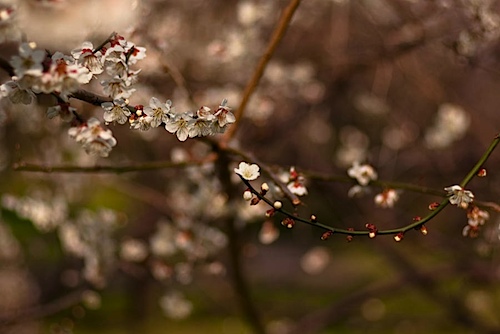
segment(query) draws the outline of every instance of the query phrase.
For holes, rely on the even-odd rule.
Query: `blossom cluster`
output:
[[[169,132],[176,135],[180,141],[184,141],[189,138],[206,136],[224,132],[227,125],[235,122],[235,116],[227,105],[225,98],[216,110],[212,110],[204,105],[195,112],[188,111],[181,113],[176,113],[170,99],[164,103],[160,102],[156,97],[152,97],[148,106],[136,106],[131,113],[123,100],[114,100],[113,103],[103,103],[102,107],[106,110],[105,117],[106,122],[110,122],[115,121],[121,124],[125,123],[128,116],[128,118],[131,128],[144,131],[164,125],[165,129]]]
[[[462,232],[463,236],[476,237],[478,234],[480,228],[490,217],[488,212],[484,210],[481,210],[478,206],[474,204],[474,194],[469,190],[467,190],[458,185],[453,185],[444,189],[447,193],[448,199],[451,204],[459,207],[466,210],[467,220],[467,225],[464,227]]]
[[[116,145],[117,141],[113,136],[111,130],[102,128],[99,120],[95,118],[91,118],[86,122],[76,127],[71,127],[68,131],[69,136],[74,139],[79,143],[80,143],[87,153],[99,155],[103,157],[107,157],[112,148]]]
[[[12,103],[31,104],[38,93],[53,94],[59,99],[57,105],[48,108],[46,117],[53,118],[59,115],[63,121],[71,122],[72,126],[69,130],[69,136],[82,145],[86,152],[104,157],[108,156],[116,141],[109,129],[104,129],[97,117],[85,121],[77,114],[77,110],[70,105],[69,100],[76,91],[99,76],[103,92],[112,100],[100,103],[104,111],[103,118],[105,123],[130,124],[130,128],[143,131],[162,126],[169,132],[176,135],[181,142],[189,138],[211,135],[224,132],[227,125],[235,122],[235,117],[224,98],[218,109],[212,110],[204,105],[195,112],[188,111],[181,113],[176,112],[169,99],[164,104],[156,97],[151,98],[148,106],[139,105],[131,106],[128,100],[135,91],[134,85],[137,81],[140,70],[134,70],[130,67],[146,56],[146,49],[136,45],[115,33],[103,44],[95,48],[93,44],[87,41],[67,55],[57,52],[51,55],[45,50],[37,49],[35,43],[22,43],[19,48],[19,53],[10,60],[14,75],[11,80],[0,86],[0,97],[8,97]]]

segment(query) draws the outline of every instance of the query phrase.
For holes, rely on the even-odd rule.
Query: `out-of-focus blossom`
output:
[[[398,192],[394,189],[386,189],[381,193],[377,194],[374,199],[375,202],[377,206],[379,206],[383,208],[392,208],[397,201],[399,200],[399,196]]]
[[[300,263],[301,267],[306,273],[311,275],[315,275],[319,274],[325,270],[330,261],[330,255],[328,251],[325,247],[316,247],[311,249],[306,253],[302,257]]]
[[[133,262],[140,262],[144,260],[148,255],[148,249],[147,244],[143,241],[136,239],[128,239],[123,241],[120,247],[120,256],[123,260]]]
[[[162,309],[165,315],[170,318],[179,320],[188,317],[192,313],[193,307],[192,303],[183,296],[180,292],[176,291],[172,291],[162,296],[159,302]]]
[[[433,126],[429,128],[425,134],[425,142],[427,146],[432,149],[442,149],[447,147],[464,136],[470,125],[470,116],[466,113],[464,109],[457,105],[447,103],[440,106]]]
[[[19,55],[13,56],[10,63],[14,69],[15,74],[20,78],[26,75],[30,75],[36,77],[41,76],[43,71],[43,67],[42,63],[46,57],[45,51],[41,50],[35,50],[36,44],[32,43],[22,43],[19,47]]]
[[[30,89],[25,89],[21,88],[21,87],[17,81],[8,81],[0,86],[0,97],[8,97],[11,102],[15,104],[21,103],[27,105],[31,104],[36,98],[35,93]]]
[[[353,166],[349,169],[348,168],[348,173],[349,177],[354,178],[356,179],[358,183],[362,186],[367,186],[370,181],[375,180],[379,177],[373,167],[367,164],[360,165],[359,162],[354,162]]]
[[[69,103],[64,102],[60,102],[55,106],[49,107],[46,114],[49,119],[51,119],[57,116],[60,116],[62,120],[66,122],[70,122],[74,119],[76,111],[76,108],[71,107]]]
[[[102,157],[107,157],[112,149],[116,144],[116,140],[113,136],[111,130],[102,128],[99,121],[95,118],[91,118],[85,123],[79,126],[70,128],[68,131],[69,136],[81,144],[87,153],[98,155]]]

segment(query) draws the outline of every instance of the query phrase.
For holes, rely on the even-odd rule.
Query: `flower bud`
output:
[[[249,201],[251,200],[253,196],[251,191],[250,190],[246,190],[245,192],[244,190],[243,196],[244,200]]]

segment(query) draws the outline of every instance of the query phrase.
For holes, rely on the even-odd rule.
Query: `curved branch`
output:
[[[235,112],[236,121],[231,128],[230,127],[224,136],[224,142],[228,142],[234,135],[239,125],[241,119],[245,111],[245,109],[260,80],[269,61],[273,55],[278,45],[283,38],[293,16],[301,1],[302,0],[291,0],[287,7],[286,7],[274,32],[268,44],[267,48],[261,58],[251,78],[246,87],[240,104],[238,108]]]

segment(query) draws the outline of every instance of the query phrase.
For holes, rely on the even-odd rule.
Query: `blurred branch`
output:
[[[39,319],[56,314],[61,311],[65,310],[81,302],[82,296],[87,287],[80,287],[80,288],[44,305],[38,305],[31,308],[21,310],[13,311],[0,315],[0,330],[5,329],[4,327],[18,323]]]
[[[457,273],[449,266],[445,266],[441,268],[430,270],[422,274],[418,278],[410,273],[405,272],[398,277],[382,282],[378,282],[364,288],[349,293],[345,296],[328,307],[311,313],[306,315],[297,321],[292,328],[285,332],[287,334],[302,334],[317,333],[327,328],[344,319],[355,310],[359,309],[363,302],[376,296],[380,297],[388,293],[393,294],[405,288],[414,281],[423,277],[428,277],[433,279],[453,276]]]
[[[379,244],[385,255],[398,270],[405,272],[406,275],[415,278],[409,281],[423,293],[427,297],[443,307],[449,315],[452,321],[457,322],[475,331],[482,333],[499,333],[500,328],[493,328],[483,323],[476,317],[475,317],[466,306],[463,301],[462,291],[459,292],[460,296],[441,292],[440,283],[433,275],[425,275],[419,270],[418,266],[414,264],[400,251],[394,247],[387,244]]]
[[[215,160],[215,156],[209,154],[205,159],[196,161],[176,162],[166,161],[150,162],[146,162],[138,164],[125,165],[121,166],[91,166],[87,167],[70,165],[53,165],[55,166],[33,164],[22,162],[15,163],[12,167],[14,171],[50,173],[115,173],[117,174],[129,172],[136,172],[174,168],[184,168],[196,165],[202,165]]]
[[[235,215],[224,218],[228,240],[228,253],[231,272],[232,283],[238,299],[241,308],[249,326],[253,329],[254,333],[258,334],[262,334],[266,333],[265,329],[259,314],[258,309],[254,304],[250,294],[250,290],[249,285],[243,272],[241,244],[240,239],[240,234],[236,226]],[[219,152],[219,158],[216,164],[216,169],[223,188],[227,195],[229,205],[238,199],[238,189],[231,181],[229,170],[229,165],[231,161],[225,152]]]
[[[229,128],[224,136],[224,140],[222,141],[228,142],[235,134],[250,98],[258,85],[261,78],[269,61],[273,55],[278,45],[282,39],[292,19],[293,15],[300,4],[301,0],[291,0],[287,7],[284,10],[279,22],[270,39],[267,48],[261,58],[254,72],[252,77],[245,88],[241,102],[238,108],[235,112],[236,121],[231,128]]]

